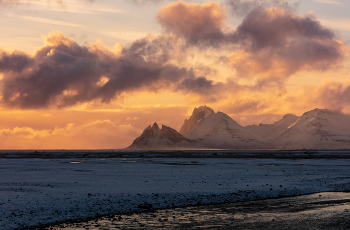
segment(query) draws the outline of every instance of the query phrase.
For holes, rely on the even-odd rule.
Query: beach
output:
[[[323,192],[343,192],[350,191],[350,162],[347,151],[323,152],[297,152],[293,155],[288,152],[261,152],[257,153],[247,152],[232,153],[212,152],[193,152],[186,158],[173,152],[169,154],[163,152],[123,153],[107,152],[103,153],[93,152],[51,152],[0,152],[0,229],[24,229],[57,225],[64,223],[84,223],[104,217],[114,217],[118,215],[133,215],[137,213],[149,213],[161,210],[176,210],[176,208],[207,207],[207,205],[220,205],[241,202],[256,202],[271,198],[292,197]]]
[[[65,223],[58,225],[42,228],[46,229],[141,229],[237,229],[316,229],[350,229],[350,223],[349,217],[350,211],[350,193],[336,192],[328,192],[284,198],[280,198],[212,205],[194,206],[182,208],[163,209],[152,212],[138,213],[130,215],[118,215],[111,217],[104,217],[80,223]]]

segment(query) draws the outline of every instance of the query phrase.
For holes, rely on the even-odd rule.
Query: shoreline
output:
[[[185,222],[188,226],[181,226],[181,229],[199,227],[195,225],[202,225],[201,221],[206,223],[207,227],[217,227],[221,229],[226,225],[231,228],[234,221],[237,228],[246,223],[242,220],[237,222],[237,216],[247,215],[256,215],[255,211],[260,215],[268,213],[292,213],[300,219],[300,212],[311,211],[316,212],[307,218],[319,219],[320,209],[331,208],[337,207],[337,213],[343,212],[346,215],[350,214],[350,191],[342,192],[330,192],[322,192],[275,198],[268,198],[260,200],[250,200],[237,202],[233,202],[177,207],[158,209],[152,209],[138,212],[117,214],[110,216],[98,216],[78,221],[66,221],[58,223],[47,224],[30,228],[23,228],[32,230],[37,229],[78,229],[82,228],[87,229],[95,229],[96,226],[113,229],[112,226],[125,229],[135,229],[155,227],[175,227],[180,228],[181,222]],[[259,222],[264,222],[265,226],[278,221],[277,219],[268,220],[269,217],[258,218],[255,216],[248,223],[255,226]],[[195,212],[198,216],[190,221],[186,219],[182,213],[191,213],[191,218]],[[289,217],[279,217],[280,222],[277,229],[279,229],[281,224],[285,225]],[[340,227],[332,222],[331,218],[328,217],[328,227]],[[222,217],[215,218],[216,215],[225,215],[225,221]],[[303,228],[298,227],[298,229],[310,229],[303,224]],[[210,221],[203,221],[203,219],[210,219]],[[350,227],[350,220],[346,222]],[[211,222],[209,226],[207,222]],[[178,220],[182,217],[181,221]]]
[[[108,216],[125,213],[133,213],[153,209],[159,210],[174,207],[186,207],[196,205],[213,204],[263,199],[332,191],[350,191],[350,178],[348,173],[350,169],[350,159],[285,159],[263,158],[174,158],[165,157],[161,158],[134,157],[128,158],[79,158],[75,157],[61,158],[0,158],[0,229],[13,229],[28,228],[48,223],[61,223],[67,220],[83,220],[90,217],[103,216]]]
[[[323,159],[327,158],[338,159],[350,159],[350,150],[142,150],[138,151],[112,150],[0,150],[0,158],[8,159],[29,158],[54,159],[87,158],[231,158],[270,159]]]

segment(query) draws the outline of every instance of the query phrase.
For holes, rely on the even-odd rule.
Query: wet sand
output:
[[[350,229],[350,193],[338,192],[328,192],[301,196],[262,200],[221,204],[157,210],[149,212],[140,213],[131,215],[118,215],[111,217],[105,217],[85,222],[75,223],[65,223],[58,225],[39,228],[42,229],[165,229],[271,229]]]

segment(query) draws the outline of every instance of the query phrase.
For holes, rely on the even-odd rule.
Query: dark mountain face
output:
[[[156,138],[160,129],[157,123],[154,123],[153,126],[148,126],[139,137],[134,140],[133,144],[136,143],[140,143],[145,141],[149,138]]]
[[[167,126],[163,125],[161,129],[159,127],[156,122],[152,126],[148,126],[139,137],[135,139],[132,145],[127,148],[134,149],[153,149],[153,148],[157,149],[175,147],[182,147],[196,143],[195,141],[186,138],[175,130]]]

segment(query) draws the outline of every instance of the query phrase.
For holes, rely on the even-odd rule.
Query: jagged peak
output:
[[[159,129],[159,127],[157,123],[155,122],[152,127],[154,129]]]
[[[204,117],[210,116],[211,115],[215,113],[215,111],[209,107],[205,106],[207,105],[203,105],[197,108],[194,108],[194,110],[191,116],[191,117],[198,113],[203,112],[204,112]]]
[[[185,119],[184,123],[180,129],[179,132],[180,133],[183,135],[184,135],[194,128],[199,122],[201,120],[204,118],[212,115],[215,114],[214,110],[209,107],[208,107],[205,105],[204,105],[197,108],[194,108],[193,112],[189,119]]]
[[[173,147],[177,145],[180,147],[182,147],[196,143],[196,141],[185,138],[185,137],[172,128],[162,124],[161,129],[159,127],[157,123],[155,122],[152,127],[150,124],[143,132],[140,136],[136,138],[132,144],[127,148],[134,149],[159,149]]]

